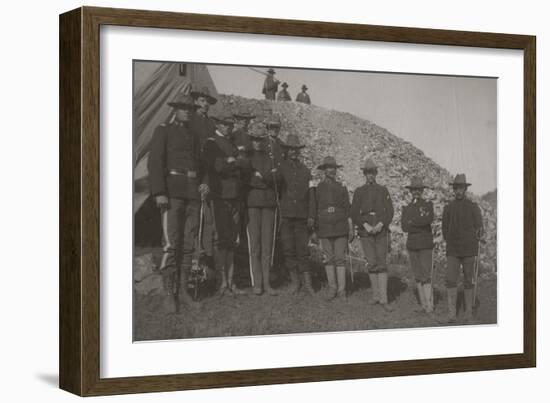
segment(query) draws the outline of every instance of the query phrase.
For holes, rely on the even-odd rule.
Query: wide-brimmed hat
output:
[[[170,107],[178,109],[192,109],[194,106],[194,101],[192,97],[188,94],[181,93],[177,93],[173,100],[167,103]]]
[[[201,90],[193,91],[190,93],[193,98],[193,99],[197,99],[199,97],[203,97],[207,99],[208,103],[212,105],[217,103],[217,99],[210,94],[210,91],[208,87],[202,87],[202,89]]]
[[[411,179],[410,184],[406,186],[405,187],[409,189],[423,189],[428,187],[423,182],[422,178],[418,176],[413,176]]]
[[[336,163],[336,162],[335,158],[331,156],[328,156],[324,158],[322,164],[317,167],[318,170],[323,170],[329,167],[340,168],[343,166],[341,165]]]
[[[303,85],[302,85],[301,89],[304,90],[308,90],[308,88],[305,84]]]
[[[289,134],[287,137],[285,142],[281,144],[284,147],[298,149],[304,148],[306,144],[301,144],[297,135],[293,134]]]
[[[234,120],[232,115],[226,112],[222,112],[211,117],[215,122],[217,124],[233,125],[234,124]]]
[[[362,171],[375,171],[379,168],[378,167],[371,158],[367,158],[364,162],[361,168]]]
[[[455,177],[453,182],[449,183],[452,186],[467,186],[465,187],[471,186],[471,183],[468,183],[466,179],[466,175],[464,174],[457,174]]]
[[[288,88],[290,86],[285,82],[283,82],[281,86],[284,88]]]
[[[269,68],[267,71],[267,73],[271,74],[275,74],[275,70],[273,68]]]
[[[251,120],[255,118],[256,116],[249,111],[248,109],[242,108],[233,113],[233,117],[237,119],[244,120]]]
[[[272,127],[276,128],[274,127],[280,128],[281,126],[281,122],[279,118],[271,116],[272,117],[267,118],[265,122],[265,125],[267,128]]]

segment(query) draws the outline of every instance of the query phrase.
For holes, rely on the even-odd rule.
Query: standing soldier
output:
[[[420,177],[414,175],[408,188],[412,195],[412,202],[402,208],[402,231],[408,233],[406,246],[408,251],[412,271],[414,275],[422,310],[429,314],[433,313],[432,284],[431,274],[433,251],[434,244],[431,225],[434,218],[434,211],[432,202],[424,200],[422,197],[423,191],[426,187]]]
[[[448,323],[456,323],[457,282],[461,266],[464,274],[464,280],[465,318],[466,322],[470,322],[472,318],[473,294],[473,273],[476,256],[479,254],[478,245],[483,236],[483,226],[480,208],[477,204],[466,197],[466,190],[471,184],[467,183],[465,174],[458,174],[451,184],[456,198],[444,207],[442,225],[443,236],[446,242],[447,267],[446,280],[448,307]]]
[[[187,283],[198,225],[201,194],[205,196],[209,189],[205,184],[201,184],[202,174],[199,161],[200,153],[200,140],[189,128],[189,121],[193,106],[193,99],[188,95],[178,94],[173,101],[168,103],[174,110],[174,117],[171,123],[161,125],[156,128],[152,140],[148,163],[149,179],[152,194],[161,213],[163,234],[163,254],[160,268],[166,293],[165,306],[172,312],[179,312],[179,301],[191,306],[196,306],[187,292]]]
[[[204,87],[199,91],[192,91],[190,95],[194,98],[195,112],[191,117],[190,122],[190,128],[200,140],[200,146],[202,151],[207,139],[215,136],[216,126],[214,121],[210,118],[208,114],[211,106],[217,103],[217,99],[210,95],[208,87]],[[203,246],[206,256],[208,266],[214,270],[214,264],[213,260],[214,252],[214,248],[213,244],[214,238],[214,225],[212,212],[208,203],[203,203],[204,224],[203,231]],[[208,184],[208,177],[206,174],[205,181]],[[205,165],[202,170],[207,171]]]
[[[296,101],[297,102],[308,104],[311,104],[311,102],[309,94],[307,92],[308,88],[305,84],[301,86],[302,91],[301,92],[297,94]]]
[[[262,92],[265,96],[265,100],[275,100],[276,95],[278,90],[278,86],[280,82],[279,80],[275,79],[274,74],[275,76],[275,71],[271,68],[266,72],[268,73],[263,83]]]
[[[371,304],[379,303],[388,311],[392,311],[393,307],[388,304],[387,291],[387,261],[389,226],[393,219],[394,211],[391,198],[386,187],[376,183],[378,167],[372,160],[367,159],[362,168],[367,183],[356,190],[353,197],[351,211],[353,222],[358,232],[365,257],[368,263],[368,270],[373,293]]]
[[[327,299],[330,300],[336,297],[346,299],[346,253],[349,239],[353,236],[353,229],[350,217],[350,209],[349,194],[346,187],[336,180],[337,169],[343,166],[336,163],[334,157],[324,157],[323,163],[316,168],[324,171],[325,178],[318,184],[316,192],[316,200],[313,204],[317,233],[324,253],[328,259],[325,264],[325,268],[328,284],[328,290]]]
[[[277,101],[291,101],[292,99],[287,89],[289,87],[287,83],[285,82],[282,83],[282,88],[277,95]]]
[[[272,116],[266,120],[265,124],[268,136],[267,139],[267,143],[268,151],[273,158],[274,159],[275,167],[279,167],[279,166],[284,159],[284,154],[283,143],[279,137],[280,133],[281,126],[281,122],[279,118]]]
[[[248,110],[242,109],[238,111],[233,113],[235,124],[234,122],[233,136],[234,142],[240,152],[245,153],[251,150],[251,143],[249,135],[249,127],[250,123],[255,117],[255,115],[251,114]]]
[[[250,157],[250,172],[249,189],[246,200],[248,215],[248,224],[247,231],[253,287],[254,294],[261,295],[264,291],[269,295],[277,295],[276,291],[270,286],[270,276],[274,238],[276,232],[275,211],[277,203],[277,188],[280,177],[273,160],[268,153],[266,134],[255,133],[250,135],[252,143],[252,153]]]
[[[289,291],[292,295],[299,291],[301,284],[299,273],[303,273],[303,277],[305,289],[310,295],[314,294],[308,260],[308,227],[314,227],[313,211],[310,211],[310,200],[313,192],[309,190],[312,177],[309,169],[299,160],[300,150],[306,145],[300,144],[298,136],[290,134],[283,145],[287,152],[287,159],[281,163],[280,172],[282,178],[281,197],[280,203],[282,220],[281,225],[281,237],[286,267],[289,271],[291,282]]]
[[[232,141],[231,132],[233,121],[230,115],[222,114],[214,118],[217,128],[215,136],[207,140],[204,150],[204,159],[208,170],[211,200],[211,208],[213,213],[215,232],[214,258],[216,270],[221,274],[221,283],[217,294],[221,297],[226,293],[235,294],[237,290],[233,282],[234,264],[234,250],[237,245],[240,226],[240,213],[242,200],[241,179],[248,168],[248,160],[241,155]]]

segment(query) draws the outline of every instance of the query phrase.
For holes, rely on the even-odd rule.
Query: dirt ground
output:
[[[248,294],[236,297],[226,296],[220,298],[214,297],[215,286],[213,282],[202,283],[198,297],[200,308],[196,309],[183,306],[179,314],[168,313],[164,308],[162,296],[157,294],[148,295],[134,294],[134,341],[239,336],[361,330],[445,326],[450,325],[437,321],[445,318],[447,311],[446,295],[443,282],[444,268],[436,268],[434,287],[435,293],[435,317],[414,311],[419,305],[411,273],[405,264],[390,264],[388,287],[389,300],[396,310],[387,313],[380,305],[371,306],[366,304],[372,292],[367,272],[355,271],[353,284],[348,276],[348,297],[346,301],[337,300],[329,301],[324,300],[326,279],[321,266],[313,270],[316,295],[312,297],[302,291],[294,296],[285,292],[288,286],[283,275],[275,276],[272,283],[281,294],[277,296],[256,296],[251,293],[246,267],[237,268],[237,283]],[[495,324],[497,320],[497,279],[495,273],[481,273],[476,314],[473,324]],[[461,313],[463,306],[463,294],[459,292],[458,310],[459,319],[456,325],[461,325]]]

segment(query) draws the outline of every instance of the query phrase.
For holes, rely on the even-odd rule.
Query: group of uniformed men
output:
[[[288,101],[292,101],[292,98],[289,93],[288,90],[289,85],[284,81],[281,85],[282,89],[278,92],[278,87],[281,82],[275,78],[275,71],[271,67],[267,72],[267,74],[262,87],[262,92],[267,100]],[[307,92],[308,88],[304,83],[301,88],[301,92],[297,94],[295,101],[300,103],[311,104],[311,100],[309,95]]]
[[[260,133],[248,133],[248,125],[255,117],[247,111],[224,112],[212,117],[208,116],[209,107],[218,101],[204,89],[187,95],[179,94],[169,105],[174,109],[170,119],[156,128],[152,140],[148,166],[151,191],[160,210],[163,232],[163,252],[160,267],[165,287],[168,309],[178,312],[181,304],[196,308],[197,304],[188,294],[188,280],[194,252],[197,247],[203,247],[211,257],[219,277],[217,296],[245,294],[234,282],[234,251],[239,243],[248,242],[250,274],[253,295],[277,295],[280,291],[273,288],[270,281],[275,245],[274,239],[279,234],[290,284],[284,291],[293,294],[302,290],[311,295],[315,295],[310,272],[308,243],[312,237],[318,239],[324,253],[327,284],[325,298],[346,300],[346,260],[349,242],[356,237],[360,239],[372,288],[371,304],[379,304],[388,311],[394,310],[388,299],[388,271],[387,260],[390,224],[395,213],[388,188],[376,183],[378,166],[368,158],[361,167],[366,183],[355,190],[350,204],[348,189],[337,179],[337,169],[341,167],[333,157],[327,156],[317,168],[324,172],[324,178],[316,187],[312,186],[312,172],[300,161],[300,150],[304,147],[296,134],[289,134],[284,142],[279,137],[281,122],[273,116],[265,121],[265,130]],[[483,230],[480,208],[466,197],[467,182],[464,174],[459,174],[451,184],[456,198],[445,206],[442,219],[442,229],[446,244],[447,259],[446,282],[448,302],[448,322],[456,322],[457,281],[461,267],[464,273],[465,321],[472,320],[472,295],[474,264]],[[434,212],[432,202],[423,199],[424,184],[421,178],[413,177],[408,187],[413,199],[402,211],[402,230],[408,233],[407,246],[421,304],[420,309],[433,317],[432,265],[434,245],[432,231]],[[242,224],[246,225],[246,241],[242,235]],[[197,242],[198,227],[205,228]]]

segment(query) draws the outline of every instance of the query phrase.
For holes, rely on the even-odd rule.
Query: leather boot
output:
[[[456,321],[456,310],[457,294],[457,290],[456,286],[451,288],[447,288],[448,315],[447,322],[450,323],[455,323]]]
[[[347,296],[346,295],[346,267],[344,266],[339,266],[336,268],[337,280],[337,284],[338,288],[337,294],[338,298],[340,298],[346,300]]]
[[[180,277],[178,293],[177,292],[178,298],[177,300],[178,304],[178,312],[179,310],[179,305],[182,304],[189,307],[194,309],[198,308],[200,304],[192,299],[194,298],[189,295],[188,290],[188,274],[184,268],[180,269],[179,277]]]
[[[422,285],[424,293],[426,304],[426,311],[428,314],[432,314],[434,309],[433,297],[432,284],[430,283],[426,283]]]
[[[262,275],[263,279],[263,284],[264,292],[271,296],[277,296],[278,294],[279,293],[270,286],[269,271],[269,266],[267,269],[263,267],[263,271]]]
[[[421,282],[417,282],[417,289],[420,302],[421,306],[415,308],[415,312],[427,312],[427,306],[426,299],[423,286]]]
[[[380,298],[380,303],[385,310],[389,312],[390,312],[394,310],[393,306],[388,302],[387,291],[387,287],[388,275],[385,271],[384,273],[378,273],[379,288]]]
[[[331,265],[327,265],[326,267],[325,265],[325,270],[327,278],[328,288],[326,298],[327,300],[331,300],[336,297],[337,293],[336,277],[335,268],[335,267]]]
[[[370,283],[371,283],[372,294],[370,299],[369,302],[370,305],[374,305],[379,303],[380,301],[379,284],[378,279],[378,274],[376,273],[371,273],[373,274],[369,274]]]
[[[308,271],[309,272],[304,272],[303,277],[304,275],[304,288],[307,293],[312,296],[316,295],[312,285],[311,273]]]
[[[473,302],[473,289],[464,289],[465,307],[464,318],[466,323],[471,323],[473,318],[472,312]]]
[[[300,282],[300,278],[295,268],[291,269],[290,270],[290,283],[288,289],[288,293],[291,294],[296,294],[299,290],[301,285]]]
[[[166,309],[167,313],[178,313],[179,309],[179,304],[177,298],[175,272],[173,268],[167,268],[161,271],[164,295],[163,302],[164,311]]]

